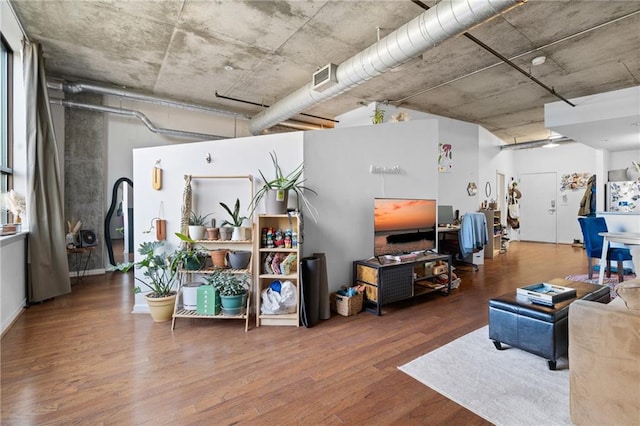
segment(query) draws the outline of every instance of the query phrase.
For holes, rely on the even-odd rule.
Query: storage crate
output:
[[[379,301],[378,300],[378,287],[373,285],[365,284],[359,284],[364,287],[364,296],[367,300],[375,302]]]
[[[333,311],[343,316],[350,316],[354,315],[358,313],[362,310],[363,304],[363,296],[360,292],[351,297],[340,295],[336,293],[332,293],[330,296],[331,307]]]

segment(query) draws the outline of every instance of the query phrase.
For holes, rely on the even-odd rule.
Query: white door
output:
[[[555,172],[549,173],[536,173],[520,175],[520,182],[518,186],[522,194],[520,201],[520,240],[525,241],[557,243],[557,210],[556,189],[557,181]]]

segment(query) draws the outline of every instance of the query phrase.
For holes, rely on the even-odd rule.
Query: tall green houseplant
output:
[[[179,266],[177,257],[171,258],[164,252],[158,251],[163,245],[163,241],[141,242],[138,252],[144,257],[138,262],[129,265],[122,269],[125,273],[133,266],[143,271],[143,275],[147,280],[135,277],[142,285],[151,291],[147,296],[151,298],[160,298],[170,296],[176,293],[173,288],[178,271]],[[143,288],[138,285],[134,287],[134,293],[141,293]]]
[[[315,207],[310,203],[305,194],[305,190],[317,195],[316,191],[303,185],[306,179],[302,178],[302,174],[304,170],[304,163],[299,164],[293,171],[285,174],[279,164],[277,154],[271,151],[270,155],[274,169],[275,178],[268,180],[260,169],[259,172],[264,184],[256,193],[251,202],[251,208],[250,212],[253,213],[261,200],[271,191],[276,191],[276,196],[279,201],[285,201],[289,191],[295,192],[298,200],[298,209],[300,209],[300,203],[304,204],[314,220],[317,221]]]

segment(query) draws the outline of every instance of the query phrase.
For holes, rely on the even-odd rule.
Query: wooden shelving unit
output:
[[[245,307],[241,313],[237,315],[228,315],[224,314],[212,315],[199,314],[195,311],[183,309],[181,301],[182,286],[187,282],[188,278],[197,275],[205,275],[212,274],[216,268],[211,267],[195,271],[189,270],[180,270],[178,293],[172,321],[172,331],[175,327],[175,318],[205,318],[228,319],[245,319],[245,331],[248,331],[249,317],[249,307],[251,306],[253,289],[250,288],[247,295],[247,302]],[[217,248],[239,248],[252,250],[253,244],[252,240],[225,241],[217,240],[198,240],[194,243],[209,250]],[[249,262],[250,267],[246,269],[222,269],[225,273],[234,274],[247,274],[250,278],[252,275],[251,262]],[[222,270],[218,267],[217,270]]]
[[[246,240],[196,240],[193,244],[207,250],[212,250],[220,248],[242,250],[248,250],[252,252],[249,268],[245,269],[216,268],[230,274],[248,274],[251,284],[247,294],[247,300],[245,306],[240,314],[236,315],[228,315],[220,313],[216,315],[198,314],[196,311],[184,309],[182,302],[182,292],[183,286],[186,282],[188,277],[211,274],[216,269],[212,267],[205,269],[195,271],[187,270],[180,270],[179,273],[178,287],[171,327],[172,331],[175,327],[176,318],[208,319],[241,319],[245,320],[245,332],[248,331],[250,313],[250,309],[252,301],[253,287],[253,279],[252,266],[255,258],[254,241],[256,235],[255,228],[252,223],[251,230],[252,239]],[[191,176],[191,179],[247,179],[249,183],[250,196],[253,194],[253,180],[252,176]]]
[[[256,325],[292,326],[299,327],[300,323],[299,317],[300,311],[300,283],[298,266],[300,261],[300,244],[288,248],[278,247],[267,247],[261,237],[263,228],[270,228],[284,232],[288,229],[300,236],[299,221],[297,215],[282,214],[284,215],[258,215],[255,238],[256,246],[255,255],[256,291],[255,297],[256,315]],[[290,281],[296,286],[296,306],[295,313],[283,314],[263,314],[261,310],[262,301],[261,296],[263,290],[267,288],[275,280]],[[279,253],[285,255],[293,254],[298,257],[294,263],[295,271],[288,274],[276,274],[265,270],[264,262],[269,253]]]
[[[500,253],[502,235],[501,214],[501,210],[481,210],[481,212],[485,214],[488,229],[487,229],[489,238],[484,250],[484,258],[492,258]]]

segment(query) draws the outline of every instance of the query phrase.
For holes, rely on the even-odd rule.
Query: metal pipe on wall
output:
[[[140,119],[148,129],[155,133],[174,137],[198,139],[203,140],[215,140],[226,139],[227,137],[223,136],[194,132],[156,127],[143,113],[134,110],[82,103],[73,101],[56,99],[51,99],[49,103],[66,107],[76,108],[99,112],[109,113],[134,117]]]

